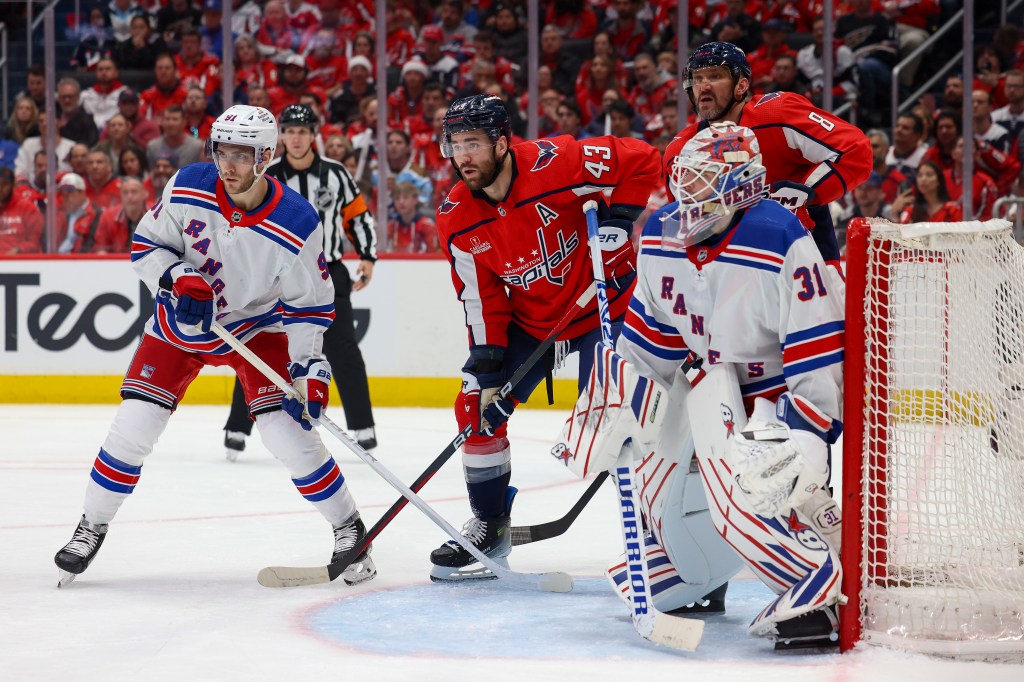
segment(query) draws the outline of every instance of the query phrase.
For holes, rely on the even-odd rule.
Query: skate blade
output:
[[[232,462],[237,462],[240,452],[241,451],[230,449],[226,449],[226,457],[227,461]]]
[[[457,582],[477,580],[494,580],[499,578],[490,569],[478,564],[467,567],[450,567],[433,565],[430,574],[430,579],[434,582]],[[494,558],[495,563],[508,569],[508,561],[504,558]]]
[[[371,580],[376,577],[377,571],[375,567],[372,563],[364,562],[360,562],[357,566],[359,570],[351,573],[347,569],[342,574],[342,579],[347,585],[354,586]]]
[[[59,574],[59,578],[57,586],[59,588],[65,587],[74,581],[77,576],[78,575],[67,571],[62,569],[58,569]]]

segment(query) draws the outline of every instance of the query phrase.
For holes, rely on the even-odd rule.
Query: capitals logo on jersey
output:
[[[574,231],[566,235],[560,231],[556,234],[557,243],[553,245],[546,243],[544,235],[544,227],[539,227],[536,232],[539,246],[539,250],[535,250],[530,253],[539,257],[532,260],[525,266],[516,269],[520,272],[513,271],[502,274],[501,278],[511,285],[528,290],[533,282],[543,279],[557,285],[562,285],[564,281],[562,274],[556,274],[556,269],[568,260],[570,255],[576,250],[580,242],[579,237]],[[507,268],[513,263],[505,263]],[[524,257],[519,261],[525,261]]]
[[[438,209],[438,214],[445,214],[449,213],[453,210],[458,206],[460,202],[454,202],[450,201],[446,196],[441,205]]]
[[[530,171],[537,171],[546,168],[554,159],[558,155],[556,150],[559,148],[549,140],[542,139],[532,141],[539,148],[539,155]]]

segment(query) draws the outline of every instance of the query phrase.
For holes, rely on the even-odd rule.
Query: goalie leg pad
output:
[[[609,469],[614,466],[623,443],[630,439],[647,444],[656,441],[661,421],[657,419],[668,397],[668,390],[656,382],[639,374],[631,364],[609,348],[599,345],[586,387],[581,393],[551,454],[582,479],[590,473]]]
[[[340,526],[357,512],[356,505],[338,465],[323,444],[316,430],[305,431],[284,411],[277,410],[256,416],[256,425],[265,446],[287,468],[298,491],[334,526]]]
[[[144,460],[150,454],[168,422],[171,413],[169,409],[151,402],[126,397],[120,405],[93,466],[85,495],[84,511],[86,519],[92,524],[108,524],[113,519],[121,504],[134,489],[140,476]]]

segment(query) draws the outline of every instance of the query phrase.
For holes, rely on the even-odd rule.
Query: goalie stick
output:
[[[691,651],[696,649],[702,637],[704,625],[703,621],[673,616],[660,612],[654,607],[645,555],[644,538],[640,514],[639,496],[635,485],[632,450],[627,440],[622,447],[614,468],[616,479],[620,523],[626,559],[627,579],[632,624],[637,633],[647,640],[676,649]],[[589,200],[582,206],[587,221],[588,241],[597,293],[603,345],[613,347],[611,323],[605,283],[600,234],[597,217],[597,201]]]
[[[553,521],[529,526],[512,526],[511,531],[511,541],[513,546],[518,546],[553,538],[565,533],[593,497],[609,475],[609,471],[601,471],[580,498],[564,516]]]
[[[572,577],[562,572],[534,573],[517,572],[505,568],[479,550],[416,494],[397,478],[394,474],[363,448],[347,433],[324,415],[313,422],[322,427],[334,436],[404,496],[425,515],[498,577],[514,585],[554,592],[570,592],[573,585]],[[211,326],[211,330],[235,351],[263,374],[287,395],[298,397],[295,388],[252,351],[215,321]]]
[[[327,565],[306,567],[274,566],[266,567],[259,572],[257,579],[262,586],[276,588],[319,584],[334,581],[344,570],[383,530],[406,505],[409,500],[403,495],[391,506],[352,548]],[[519,367],[502,387],[495,399],[506,397],[550,348],[558,337],[580,312],[586,308],[595,294],[596,289],[592,284],[581,294],[548,335]],[[452,456],[469,436],[471,432],[471,426],[467,425],[426,468],[410,487],[413,492],[419,492],[434,475]]]

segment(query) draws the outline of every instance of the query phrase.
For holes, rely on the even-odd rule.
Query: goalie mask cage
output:
[[[1010,222],[1001,221],[899,225],[875,219],[857,219],[848,232],[847,303],[843,470],[843,592],[849,600],[841,610],[841,647],[845,652],[861,641],[916,652],[993,660],[1024,660],[1024,250],[1013,241]]]

